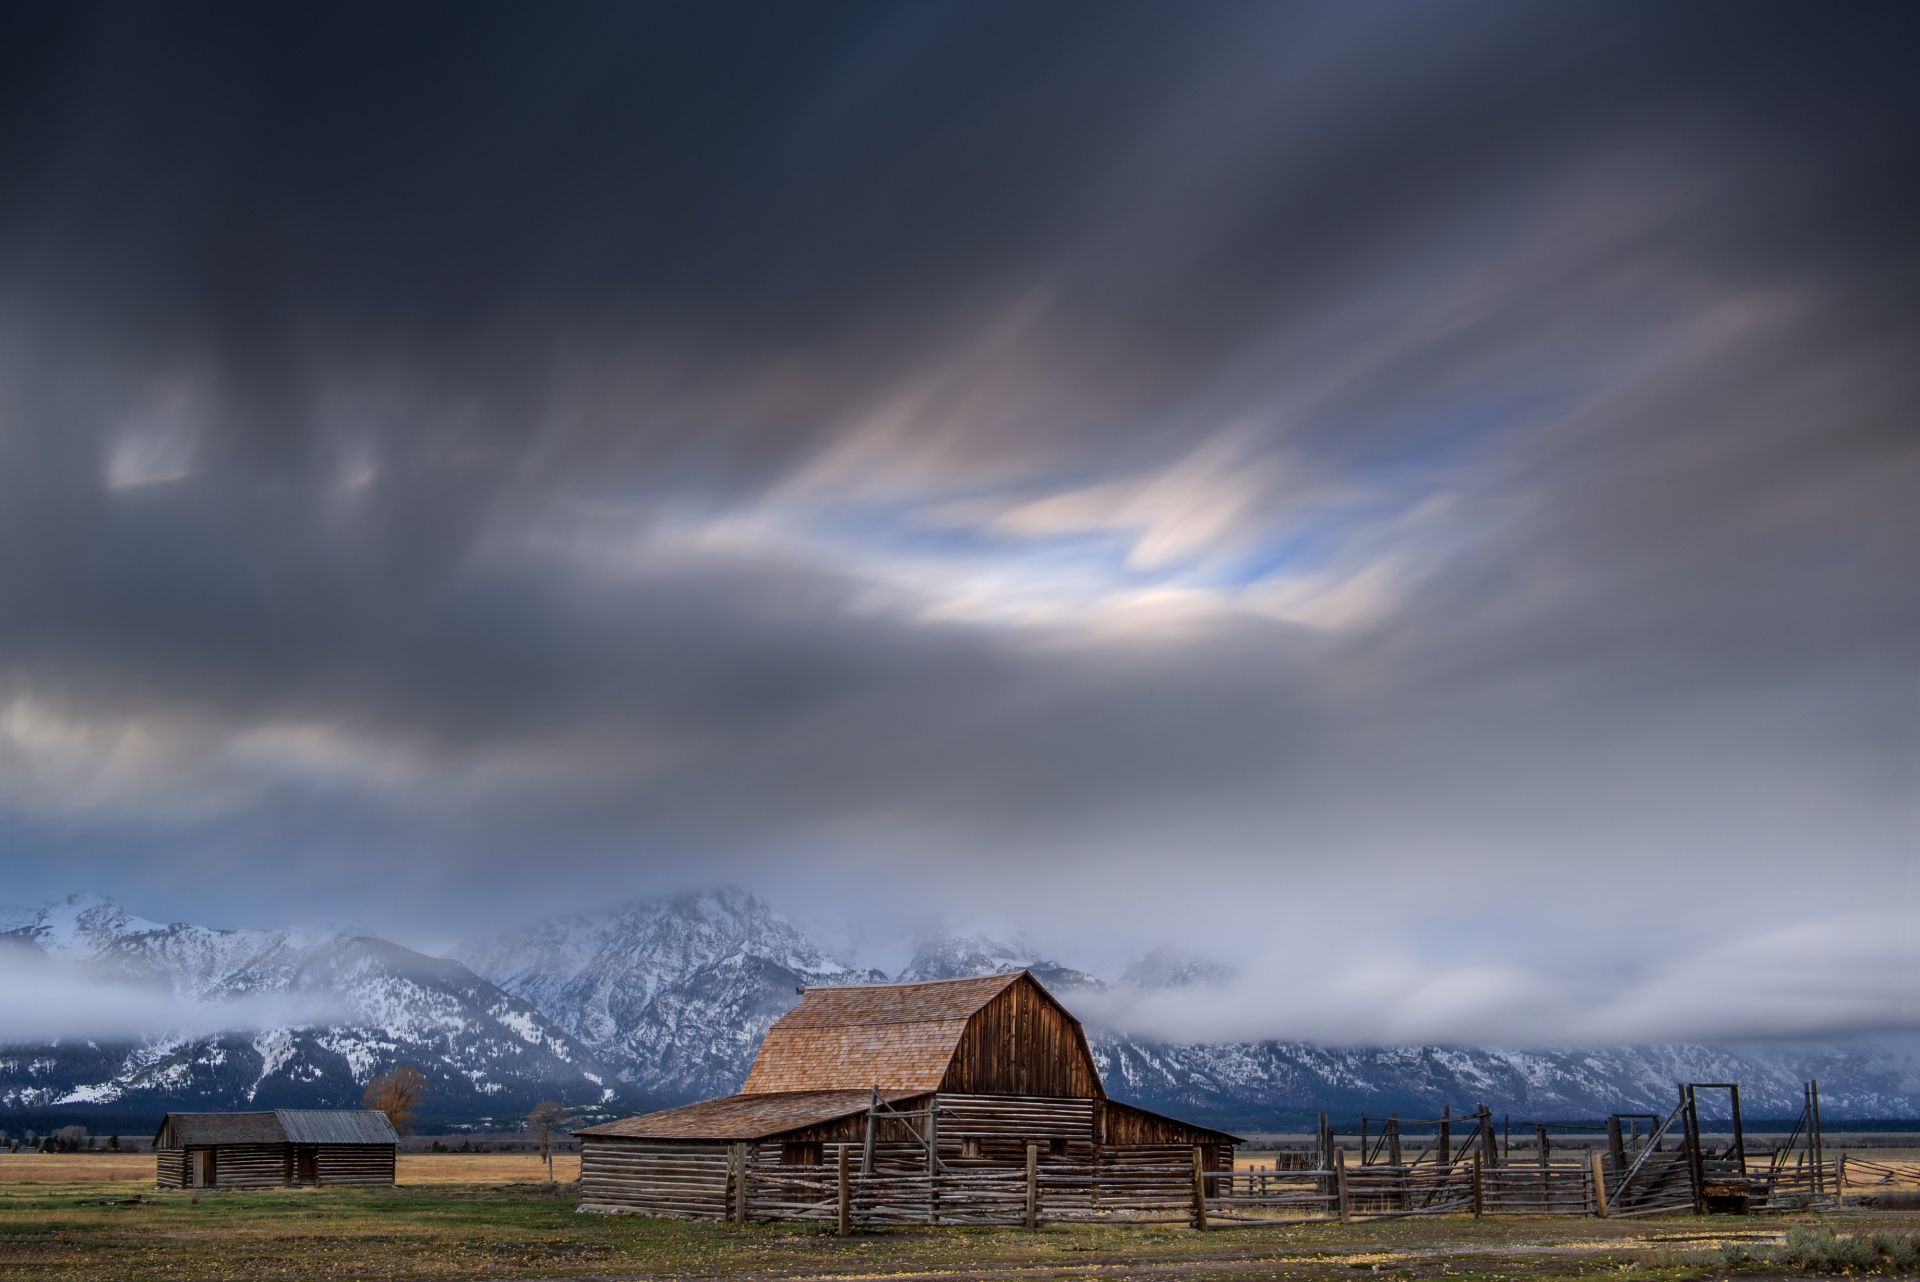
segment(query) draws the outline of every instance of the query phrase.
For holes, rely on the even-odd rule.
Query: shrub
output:
[[[1729,1269],[1782,1264],[1803,1273],[1828,1274],[1883,1272],[1905,1274],[1920,1268],[1920,1232],[1881,1232],[1841,1235],[1828,1228],[1801,1227],[1790,1228],[1781,1246],[1754,1250],[1734,1244],[1723,1248],[1720,1261]]]

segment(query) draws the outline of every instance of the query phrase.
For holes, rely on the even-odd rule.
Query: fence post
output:
[[[1473,1155],[1472,1166],[1472,1205],[1473,1215],[1477,1218],[1482,1217],[1484,1210],[1483,1155],[1477,1152]]]
[[[1191,1148],[1191,1156],[1193,1175],[1193,1227],[1197,1230],[1205,1230],[1207,1226],[1206,1207],[1206,1175],[1203,1149],[1196,1145]]]
[[[1037,1143],[1027,1143],[1026,1148],[1025,1227],[1030,1230],[1037,1229],[1038,1222]]]
[[[1595,1214],[1600,1218],[1608,1218],[1609,1210],[1605,1177],[1605,1154],[1597,1148],[1590,1151],[1590,1156],[1594,1196]]]
[[[748,1196],[747,1191],[747,1144],[736,1143],[730,1146],[730,1165],[733,1178],[733,1220],[738,1223],[745,1223],[747,1219]]]
[[[843,1143],[838,1149],[837,1160],[837,1202],[836,1231],[838,1236],[845,1237],[851,1233],[851,1193],[850,1176],[851,1154],[849,1146]]]
[[[1345,1225],[1351,1223],[1350,1201],[1344,1148],[1336,1148],[1334,1169],[1338,1216],[1341,1224]]]

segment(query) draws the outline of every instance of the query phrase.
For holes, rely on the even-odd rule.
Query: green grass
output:
[[[1847,1215],[1829,1225],[1796,1227],[1786,1244],[1774,1245],[1790,1223],[1769,1219],[1632,1221],[1439,1218],[1196,1233],[1179,1228],[1053,1227],[1036,1234],[1010,1229],[893,1230],[841,1240],[810,1226],[708,1224],[576,1213],[572,1198],[500,1186],[446,1186],[407,1189],[155,1194],[149,1187],[93,1184],[0,1185],[0,1279],[170,1279],[176,1282],[229,1279],[773,1278],[933,1274],[1024,1279],[1081,1278],[1093,1273],[1103,1280],[1150,1272],[1187,1281],[1260,1278],[1451,1278],[1503,1282],[1607,1275],[1643,1282],[1672,1282],[1743,1272],[1834,1272],[1819,1260],[1865,1260],[1853,1236],[1879,1229],[1895,1244],[1867,1248],[1873,1263],[1850,1268],[1855,1273],[1887,1268],[1912,1248],[1920,1215]],[[1706,1235],[1762,1235],[1723,1247]]]

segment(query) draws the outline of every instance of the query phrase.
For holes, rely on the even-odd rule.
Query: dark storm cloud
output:
[[[1781,930],[1844,987],[1857,927],[1807,905],[1803,880],[1911,894],[1916,836],[1915,329],[1912,18],[1899,7],[1777,8],[832,5],[14,7],[0,24],[0,837],[18,897],[88,885],[160,896],[217,879],[245,919],[325,911],[432,925],[734,876],[819,910],[857,886],[912,881],[963,907],[994,906],[1017,870],[1035,933],[1093,954],[1158,943],[1169,911],[1302,942],[1374,919],[1399,950],[1329,1011],[1245,1001],[1187,1031],[1439,1036],[1398,1013],[1409,975],[1453,992],[1456,1026],[1577,1037],[1669,1035],[1705,1018],[1701,986],[1515,928],[1494,941],[1435,927],[1499,894],[1574,911],[1618,892],[1712,894],[1728,915],[1684,962],[1709,977],[1740,970],[1739,921]],[[1912,958],[1854,1002],[1812,995],[1717,1016],[1727,1034],[1911,1024]],[[1287,964],[1256,949],[1245,972],[1258,992]],[[1659,924],[1628,915],[1609,937],[1625,949]]]

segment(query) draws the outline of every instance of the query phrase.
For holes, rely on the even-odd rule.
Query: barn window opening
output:
[[[977,1137],[963,1138],[962,1147],[962,1157],[968,1159],[979,1159],[982,1155],[982,1140]]]
[[[787,1166],[816,1166],[822,1164],[822,1144],[818,1142],[789,1142],[782,1145],[781,1164]]]
[[[1067,1139],[1057,1137],[1049,1140],[1048,1151],[1050,1156],[1061,1157],[1067,1155]]]

